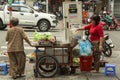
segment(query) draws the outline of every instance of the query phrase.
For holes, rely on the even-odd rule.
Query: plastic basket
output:
[[[80,56],[80,70],[83,71],[91,71],[92,65],[92,56],[91,55],[89,56]]]

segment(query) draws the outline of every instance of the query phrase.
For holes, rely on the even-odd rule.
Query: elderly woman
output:
[[[13,28],[11,28],[7,31],[6,40],[8,42],[7,45],[7,50],[9,58],[10,65],[9,74],[11,77],[12,75],[12,78],[16,79],[17,77],[18,76],[16,75],[21,76],[24,74],[25,69],[26,57],[24,51],[24,45],[23,40],[25,40],[31,47],[31,44],[27,36],[22,28],[18,27],[19,20],[18,19],[13,17],[10,21],[11,21],[12,27]]]
[[[94,14],[91,18],[91,23],[83,27],[77,29],[77,31],[82,30],[89,30],[90,34],[90,40],[93,46],[93,53],[94,63],[94,67],[97,73],[98,71],[99,73],[100,61],[100,55],[102,50],[103,42],[103,38],[104,32],[103,34],[102,24],[100,22],[100,17],[98,15]]]

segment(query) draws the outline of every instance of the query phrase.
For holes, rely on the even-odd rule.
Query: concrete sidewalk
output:
[[[100,73],[88,72],[81,72],[79,68],[77,69],[75,74],[69,75],[57,75],[52,78],[40,78],[42,77],[35,78],[33,72],[33,67],[34,63],[29,63],[28,59],[26,63],[26,68],[25,73],[26,77],[24,77],[16,79],[17,80],[120,80],[120,68],[119,70],[120,64],[120,51],[113,51],[113,55],[112,56],[108,58],[109,57],[105,57],[105,60],[112,64],[115,64],[116,66],[116,70],[117,76],[116,77],[112,76],[108,75],[110,76],[104,76],[104,67],[102,68],[100,68]],[[12,80],[12,78],[8,75],[0,75],[0,80]]]

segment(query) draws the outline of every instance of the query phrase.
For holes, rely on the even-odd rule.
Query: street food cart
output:
[[[40,48],[44,48],[44,52],[42,54],[38,54],[36,50],[36,62],[34,68],[34,76],[37,77],[38,77],[38,74],[43,77],[51,77],[55,75],[59,70],[59,67],[62,66],[69,66],[71,68],[75,68],[74,67],[72,63],[72,51],[74,47],[78,44],[77,41],[78,40],[72,40],[72,42],[70,43],[63,43],[59,41],[58,42],[56,41],[53,45],[53,43],[49,45],[34,45],[34,46],[36,49],[37,50]],[[52,54],[47,54],[50,53]],[[74,69],[70,69],[72,70]]]

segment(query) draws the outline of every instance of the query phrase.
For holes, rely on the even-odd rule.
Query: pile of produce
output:
[[[43,33],[39,32],[34,32],[33,37],[34,35],[34,42],[38,42],[40,44],[45,44],[54,43],[55,41],[55,37],[51,34],[53,33],[47,32],[41,32]]]
[[[80,64],[80,59],[78,58],[73,58],[73,63],[78,64]]]

